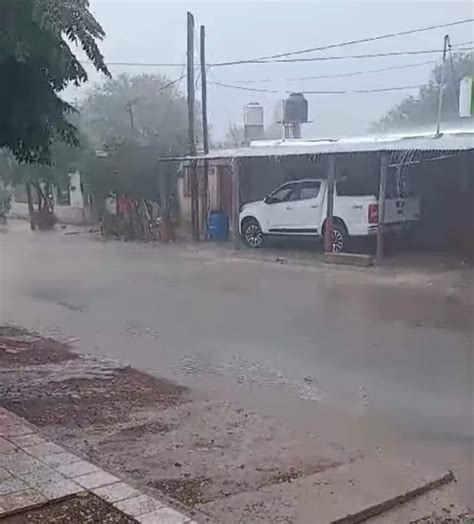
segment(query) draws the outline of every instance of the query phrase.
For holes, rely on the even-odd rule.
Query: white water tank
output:
[[[264,139],[264,112],[263,107],[258,103],[248,103],[244,108],[244,131],[245,139],[250,141],[254,140]]]
[[[263,128],[264,122],[264,116],[263,107],[258,103],[248,103],[244,108],[244,125],[255,126],[262,126]]]

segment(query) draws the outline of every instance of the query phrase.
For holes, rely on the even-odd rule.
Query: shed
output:
[[[474,137],[474,130],[459,130],[453,129],[438,135],[422,134],[372,135],[334,139],[294,139],[262,141],[253,142],[249,146],[230,149],[216,149],[205,155],[167,160],[189,161],[190,166],[197,167],[201,160],[207,159],[211,165],[225,165],[232,179],[232,205],[230,210],[234,241],[238,247],[238,221],[240,205],[248,198],[244,184],[246,166],[260,162],[271,162],[274,167],[290,159],[294,162],[318,163],[320,170],[324,171],[323,176],[327,176],[333,187],[338,167],[348,162],[359,161],[363,158],[377,165],[378,182],[380,195],[384,194],[382,186],[386,183],[386,173],[389,165],[407,166],[422,165],[434,165],[448,159],[458,159],[463,178],[472,192],[474,173],[473,165]],[[383,221],[379,228],[379,256],[382,252]],[[251,175],[250,179],[257,179],[260,171],[249,168]],[[454,174],[446,175],[447,183],[454,182]],[[275,176],[274,187],[281,181]],[[225,170],[215,169],[216,176]],[[379,206],[383,208],[383,197],[379,202]]]

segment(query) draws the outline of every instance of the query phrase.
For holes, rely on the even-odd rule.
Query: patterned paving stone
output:
[[[97,488],[103,486],[112,484],[118,482],[119,480],[118,478],[105,472],[101,470],[101,471],[77,477],[73,480],[85,488],[90,489]]]
[[[8,424],[0,426],[0,435],[7,437],[20,436],[30,434],[34,432],[31,428],[25,425],[21,424]]]
[[[39,493],[43,495],[49,500],[59,498],[78,493],[85,490],[82,487],[72,481],[68,480],[64,480],[59,483],[48,483],[44,485],[39,485],[36,489]]]
[[[30,455],[31,455],[40,460],[42,460],[46,457],[56,454],[64,452],[63,448],[51,442],[47,442],[43,444],[34,445],[36,446],[27,447],[21,448]]]
[[[12,474],[6,470],[4,468],[0,467],[0,482],[1,482],[9,478],[12,478]]]
[[[9,512],[23,508],[29,507],[29,506],[43,502],[46,502],[47,498],[35,491],[31,489],[26,490],[6,495],[0,496],[0,507],[2,508],[2,512]]]
[[[49,468],[43,467],[35,470],[29,473],[22,475],[22,480],[30,487],[35,489],[43,485],[65,482],[66,480],[63,476]]]
[[[71,453],[66,452],[63,448],[43,438],[23,423],[22,419],[0,407],[0,514],[22,509],[40,503],[78,493],[85,490],[89,490],[143,524],[195,524],[190,519],[103,470]]]
[[[170,508],[165,507],[156,511],[141,516],[137,516],[136,519],[139,522],[143,524],[194,524],[189,518],[182,514]]]
[[[86,461],[80,460],[79,461],[64,465],[57,468],[57,472],[69,478],[73,478],[101,471],[98,467]]]
[[[143,494],[138,496],[114,503],[114,506],[118,509],[134,517],[142,515],[164,508],[164,505],[151,497]]]
[[[14,475],[21,475],[43,466],[41,462],[27,454],[23,450],[17,449],[18,450],[8,451],[4,453],[0,453],[0,466]]]
[[[45,456],[41,459],[42,462],[52,468],[57,468],[65,465],[80,461],[81,459],[75,455],[67,452],[58,453],[53,455]]]
[[[139,496],[141,492],[129,485],[123,482],[119,482],[91,490],[97,495],[107,501],[111,503],[117,502],[126,499]]]
[[[11,442],[0,436],[0,453],[4,453],[3,452],[15,449],[15,445]]]
[[[41,444],[45,444],[49,442],[38,435],[34,433],[26,435],[16,436],[9,437],[9,439],[12,443],[21,448],[36,446]]]
[[[8,495],[8,494],[24,490],[30,487],[16,477],[11,477],[8,479],[0,482],[0,495]]]

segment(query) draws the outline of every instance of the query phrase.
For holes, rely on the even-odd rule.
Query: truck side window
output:
[[[315,198],[318,196],[320,188],[320,181],[310,181],[301,183],[301,188],[299,200],[303,200]]]

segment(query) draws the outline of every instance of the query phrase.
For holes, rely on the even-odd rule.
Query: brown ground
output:
[[[0,524],[64,524],[68,523],[75,524],[136,524],[137,521],[127,516],[110,505],[98,497],[91,494],[83,494],[57,502],[50,503],[37,508],[24,511],[0,519]]]
[[[408,524],[472,524],[474,521],[474,513],[467,514],[467,513],[457,515],[452,515],[448,514],[442,515],[437,514],[425,517],[424,518],[412,521]]]
[[[0,398],[3,406],[42,428],[46,435],[110,471],[133,479],[156,495],[177,500],[189,508],[244,491],[252,491],[266,485],[286,481],[317,472],[350,460],[359,455],[345,450],[322,447],[313,434],[296,434],[275,420],[238,407],[231,403],[212,399],[198,398],[184,388],[129,368],[114,360],[70,353],[68,347],[55,341],[0,330]]]

